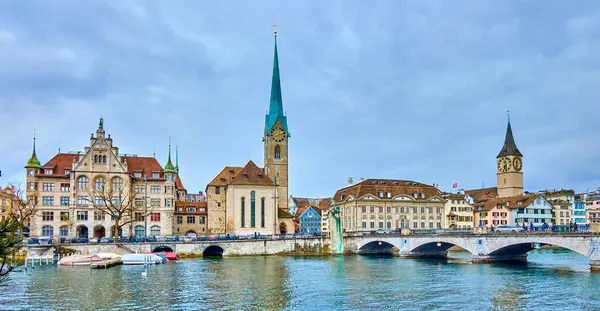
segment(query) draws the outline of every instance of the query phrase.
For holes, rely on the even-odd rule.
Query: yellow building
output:
[[[398,231],[404,228],[409,228],[414,230],[427,229],[441,229],[444,225],[444,207],[445,201],[442,197],[442,193],[434,186],[413,181],[403,180],[377,179],[367,179],[360,182],[338,190],[329,203],[330,207],[339,207],[341,212],[342,228],[345,232],[361,232],[376,231],[381,229],[386,230]]]
[[[466,230],[470,230],[474,228],[473,208],[469,201],[468,195],[462,194],[447,194],[442,197],[446,200],[444,207],[445,222],[444,225],[444,229]]]

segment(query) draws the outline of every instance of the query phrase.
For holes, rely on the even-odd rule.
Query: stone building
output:
[[[456,229],[469,230],[474,227],[473,210],[471,198],[470,196],[463,194],[447,194],[442,197],[446,200],[444,207],[445,222],[444,229]]]
[[[287,118],[284,114],[281,91],[277,49],[277,42],[275,38],[274,60],[269,111],[265,118],[265,125],[263,133],[264,155],[264,169],[257,166],[253,161],[249,161],[244,167],[225,167],[206,187],[208,210],[208,229],[210,234],[223,234],[227,233],[240,234],[270,234],[282,232],[280,228],[287,224],[279,221],[280,209],[287,209],[288,191],[288,144],[290,135],[287,124]]]
[[[112,235],[114,219],[107,212],[109,206],[123,207],[128,206],[129,213],[121,216],[122,220],[133,219],[131,223],[118,227],[119,236],[168,235],[173,234],[173,214],[178,191],[177,187],[183,187],[178,175],[178,167],[172,164],[169,144],[169,157],[164,169],[154,157],[143,157],[127,154],[121,154],[119,148],[114,145],[110,134],[106,135],[102,118],[95,134],[91,135],[89,144],[83,151],[57,154],[42,166],[35,153],[35,137],[33,153],[26,166],[27,192],[27,199],[38,204],[38,211],[31,221],[31,235],[36,236],[98,237]]]
[[[360,182],[338,190],[329,203],[330,207],[340,207],[342,228],[346,232],[358,232],[375,231],[380,229],[399,230],[407,227],[414,230],[423,229],[441,229],[444,225],[444,207],[445,201],[442,197],[442,193],[434,186],[407,180],[373,179],[367,179]]]
[[[187,235],[195,235],[197,236],[206,235],[208,232],[207,202],[182,201],[175,204],[176,208],[174,214],[175,219],[174,228],[174,235],[178,236]]]

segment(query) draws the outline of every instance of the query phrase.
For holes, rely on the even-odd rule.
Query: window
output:
[[[69,230],[67,226],[61,226],[59,230],[60,232],[60,236],[65,237],[69,235]]]
[[[150,216],[151,219],[150,220],[154,222],[159,222],[161,218],[161,214],[159,213],[151,213]]]
[[[182,224],[183,222],[183,216],[176,216],[176,223],[178,224]]]
[[[145,202],[145,200],[144,199],[136,198],[135,201],[135,206],[140,207],[144,206]]]
[[[150,229],[150,234],[154,236],[159,235],[160,235],[161,231],[160,227],[158,226],[152,226]]]
[[[135,212],[134,215],[134,221],[144,221],[144,214],[141,212]]]
[[[429,222],[429,229],[433,229],[434,227],[434,223],[433,222]]]
[[[159,179],[160,178],[160,174],[158,173],[154,173],[152,175],[154,180],[155,179]]]
[[[366,213],[366,206],[362,206],[362,213]]]
[[[52,175],[53,174],[53,170],[51,169],[46,169],[45,172],[46,175]]]
[[[96,196],[95,199],[95,204],[96,206],[100,206],[105,205],[104,202],[103,198],[99,196]]]
[[[168,207],[171,207],[172,205],[172,200],[170,199],[165,199],[165,203],[167,204],[164,204]]]
[[[69,221],[69,212],[60,212],[60,220],[63,221]]]
[[[88,219],[88,212],[86,211],[78,211],[76,212],[77,220],[80,221],[87,221]]]
[[[151,193],[154,194],[160,194],[160,189],[161,189],[160,185],[152,185],[151,188]]]
[[[392,226],[390,221],[387,222],[387,227],[385,228],[391,228]]]
[[[29,190],[37,190],[37,183],[35,182],[30,182],[28,183],[29,187]]]
[[[195,224],[196,222],[196,217],[194,216],[187,216],[187,224]]]
[[[275,148],[274,153],[275,160],[276,159],[280,159],[281,154],[280,147],[278,144]]]
[[[96,191],[103,191],[105,190],[106,182],[103,177],[97,177],[95,181],[95,187]]]
[[[424,214],[425,212],[425,208],[423,207],[421,207],[421,213]]]
[[[44,196],[43,199],[43,205],[47,206],[51,206],[54,205],[54,197],[50,196]]]
[[[54,219],[54,212],[42,212],[42,220],[45,221],[53,221]]]
[[[61,183],[61,192],[69,192],[70,190],[70,184],[68,183]]]
[[[243,196],[241,199],[241,227],[245,227],[245,199]]]
[[[88,197],[86,196],[78,196],[77,200],[77,204],[80,205],[87,205],[89,201]]]
[[[54,183],[43,183],[43,191],[52,192],[54,191]]]
[[[374,213],[374,206],[371,206],[370,209],[370,213]]]
[[[221,187],[217,186],[215,188],[215,194],[220,194],[220,188]]]
[[[123,190],[122,186],[122,182],[121,178],[117,177],[114,177],[112,180],[112,190],[115,191],[121,191]]]
[[[251,215],[250,213],[251,219],[251,227],[255,227],[255,191],[251,191]]]
[[[421,222],[421,228],[424,229],[425,229],[425,222]]]
[[[378,207],[378,211],[379,213],[383,213],[383,207]]]
[[[365,229],[367,228],[367,224],[364,220],[362,223],[362,228]]]
[[[375,228],[375,223],[376,222],[372,221],[370,223],[370,228],[373,229]]]
[[[94,211],[94,220],[97,221],[102,221],[104,219],[105,213],[101,211]]]
[[[49,236],[49,237],[53,236],[54,227],[47,225],[42,227],[42,235],[45,236]]]
[[[145,186],[143,185],[135,185],[135,192],[138,193],[145,193]]]
[[[186,210],[188,212],[196,212],[196,207],[187,207]]]
[[[204,216],[200,216],[199,219],[200,219],[199,223],[201,224],[205,224],[206,222],[206,218]]]
[[[264,228],[265,226],[265,199],[263,196],[261,199],[261,227]]]
[[[135,236],[139,237],[143,237],[145,234],[145,227],[141,225],[139,225],[135,227],[134,232]]]
[[[29,171],[28,169],[28,176],[33,176],[34,175],[34,171],[30,169]]]
[[[134,175],[135,178],[141,178],[141,172],[135,172]]]
[[[89,181],[88,177],[84,176],[83,176],[78,179],[78,189],[81,190],[87,190],[89,185]]]
[[[160,207],[160,199],[158,198],[153,198],[149,201],[151,201],[151,206],[154,207]]]

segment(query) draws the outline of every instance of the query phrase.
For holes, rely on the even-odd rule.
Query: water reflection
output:
[[[561,310],[566,308],[576,310],[599,310],[600,306],[595,289],[600,287],[600,274],[589,272],[586,258],[575,253],[542,250],[530,252],[528,264],[472,264],[465,259],[469,256],[459,253],[447,260],[429,259],[422,260],[375,256],[287,257],[282,256],[189,260],[149,268],[147,277],[142,277],[143,266],[123,266],[102,270],[91,270],[87,268],[63,267],[38,268],[35,272],[16,273],[0,297],[0,310],[49,310],[53,309],[110,310],[358,310],[374,309],[383,310]]]

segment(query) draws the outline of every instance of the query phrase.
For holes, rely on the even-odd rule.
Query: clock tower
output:
[[[287,124],[287,119],[284,113],[283,108],[279,70],[276,37],[277,33],[275,30],[275,39],[274,60],[269,110],[265,120],[265,127],[263,135],[264,149],[264,171],[277,185],[277,208],[287,208],[288,202],[288,143],[290,136]]]
[[[510,115],[509,117],[505,140],[503,147],[497,157],[497,188],[499,197],[507,197],[521,195],[523,194],[523,181],[522,160],[523,156],[515,144],[510,122]]]

